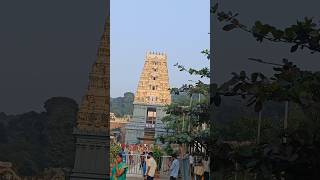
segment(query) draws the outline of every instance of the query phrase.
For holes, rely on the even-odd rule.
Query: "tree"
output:
[[[163,138],[163,140],[180,144],[184,143],[199,142],[206,147],[207,152],[214,156],[215,167],[214,171],[220,171],[221,179],[227,179],[235,171],[237,176],[240,172],[252,174],[259,179],[270,179],[274,178],[279,179],[285,177],[285,179],[315,179],[320,176],[317,168],[320,163],[320,159],[318,154],[320,141],[318,128],[319,124],[319,100],[320,77],[319,72],[303,71],[291,62],[284,58],[282,63],[274,63],[255,58],[248,58],[250,60],[265,64],[272,65],[274,72],[273,76],[268,77],[261,72],[256,72],[249,74],[244,71],[237,73],[233,73],[233,78],[221,85],[213,84],[210,85],[210,100],[211,110],[207,104],[199,104],[196,106],[182,107],[178,105],[169,106],[167,111],[169,115],[164,120],[175,133],[172,137]],[[305,127],[293,129],[289,133],[287,130],[278,132],[273,135],[275,141],[266,141],[259,144],[252,142],[244,142],[239,140],[229,142],[220,136],[226,134],[220,131],[216,123],[210,128],[211,133],[186,131],[182,127],[186,115],[190,118],[189,122],[196,130],[198,125],[205,122],[209,122],[209,110],[216,111],[224,99],[223,97],[239,97],[248,104],[244,105],[248,107],[254,107],[255,112],[259,112],[270,102],[288,102],[299,107],[305,115],[299,121],[304,123]],[[216,4],[211,10],[212,13],[217,14],[218,21],[228,23],[222,28],[226,31],[230,31],[237,28],[251,34],[259,43],[265,40],[292,44],[290,52],[294,53],[299,49],[308,49],[312,53],[320,52],[319,50],[320,30],[311,18],[306,18],[296,24],[282,30],[258,21],[250,28],[242,24],[236,19],[238,13],[234,14],[231,12],[226,13],[222,11],[217,13],[218,5]],[[187,92],[189,95],[195,92],[199,93],[208,94],[209,85],[199,82],[194,85],[185,85],[180,88],[174,88],[173,93]],[[200,75],[203,77],[209,77],[209,68],[203,68],[202,70],[188,69],[180,65],[177,65],[181,71],[187,71],[192,75]],[[284,143],[280,143],[283,136],[288,140]],[[276,132],[276,127],[271,127],[270,132]],[[239,125],[240,121],[234,124],[240,127],[246,124]],[[208,51],[203,52],[209,55]],[[244,131],[245,134],[250,131]]]
[[[167,106],[166,111],[167,115],[162,120],[166,126],[168,133],[167,135],[160,136],[159,138],[162,142],[178,144],[182,145],[183,144],[191,145],[195,144],[199,144],[203,147],[208,148],[208,142],[204,139],[209,139],[209,135],[208,130],[203,130],[202,127],[203,124],[208,124],[209,118],[208,107],[209,103],[208,99],[209,95],[209,85],[200,80],[192,84],[185,84],[179,88],[172,88],[171,93],[176,96],[183,95],[183,96],[188,95],[189,102],[187,103],[184,101],[176,103],[174,102],[170,105]],[[199,78],[209,78],[209,68],[206,67],[198,70],[191,68],[188,69],[178,63],[174,65],[181,71],[187,72],[191,75],[196,75],[201,77]],[[208,49],[201,52],[208,58]]]
[[[217,150],[214,152],[218,169],[227,174],[236,171],[252,172],[259,179],[270,179],[274,178],[279,179],[285,177],[285,179],[315,179],[319,177],[319,173],[316,167],[320,165],[320,160],[319,155],[315,152],[319,151],[319,131],[314,129],[319,126],[319,114],[317,113],[319,109],[319,91],[320,79],[319,72],[303,71],[287,59],[283,59],[282,63],[274,63],[255,58],[248,58],[250,60],[274,66],[274,75],[271,77],[266,77],[262,72],[255,72],[250,75],[243,71],[239,73],[233,73],[233,78],[220,86],[215,84],[211,85],[212,89],[211,102],[218,107],[221,103],[222,96],[238,96],[247,101],[247,106],[254,106],[255,111],[259,112],[267,102],[271,101],[276,102],[288,102],[298,106],[304,113],[304,121],[305,127],[297,127],[291,130],[290,135],[286,129],[281,136],[287,137],[288,141],[282,144],[271,142],[263,144],[249,144],[238,147],[223,143],[216,143],[215,145]],[[228,23],[222,28],[226,31],[230,31],[234,29],[240,29],[251,34],[258,42],[262,42],[266,40],[274,42],[279,42],[292,44],[290,52],[294,53],[299,49],[308,49],[312,53],[319,52],[320,29],[311,18],[306,18],[289,27],[282,30],[258,21],[250,28],[240,23],[236,17],[240,14],[230,12],[226,13],[222,11],[217,13],[218,5],[216,4],[212,9],[212,13],[216,14],[219,21],[223,23]],[[218,150],[223,148],[223,152]],[[237,162],[235,167],[233,162]]]
[[[33,111],[16,115],[7,115],[3,113],[0,113],[0,137],[4,138],[0,145],[0,160],[12,162],[14,168],[20,176],[33,176],[41,174],[45,169],[54,167],[59,168],[66,168],[70,169],[73,168],[75,148],[72,131],[76,121],[76,116],[78,109],[78,105],[73,99],[62,97],[55,97],[47,100],[44,106],[46,111],[37,113]]]
[[[0,123],[0,143],[7,143],[8,141],[8,135],[7,134],[5,125],[1,122]]]
[[[123,97],[111,98],[110,101],[110,111],[116,114],[116,116],[132,115],[133,111],[133,108],[134,94],[130,92],[126,92]]]
[[[117,155],[118,155],[119,152],[120,154],[121,148],[122,147],[118,144],[114,142],[113,141],[110,145],[110,163],[112,168],[113,166],[113,165]]]
[[[44,107],[46,110],[46,117],[47,121],[46,132],[47,141],[48,145],[46,151],[48,158],[48,167],[65,167],[72,168],[74,163],[75,143],[74,145],[73,129],[76,123],[78,109],[78,105],[73,99],[61,97],[54,97],[46,101]]]

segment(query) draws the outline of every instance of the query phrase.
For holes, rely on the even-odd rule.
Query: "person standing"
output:
[[[144,153],[142,154],[141,155],[141,162],[140,167],[142,170],[142,174],[145,180],[146,176],[146,172],[147,166],[145,157]]]
[[[110,180],[126,180],[127,166],[124,162],[123,164],[123,158],[121,153],[119,153],[116,158],[115,162],[115,166],[112,169],[112,174]]]
[[[209,160],[208,156],[204,156],[206,157],[202,160],[202,162],[204,169],[204,180],[209,180],[209,171],[210,173],[209,164]]]
[[[130,152],[131,156],[130,164],[134,164],[134,157],[133,159],[134,155],[133,157],[134,154],[133,147]]]
[[[189,159],[190,169],[191,177],[193,180],[194,174],[194,156],[193,158],[194,153],[193,153],[189,155]]]
[[[170,180],[177,180],[178,176],[179,168],[180,168],[179,166],[179,162],[177,158],[177,155],[175,154],[172,155],[173,160],[171,164],[169,169],[170,171]]]
[[[128,153],[129,161],[129,165],[132,165],[133,163],[132,164],[133,158],[130,150]]]
[[[147,170],[146,174],[147,176],[147,180],[153,180],[154,178],[157,166],[157,164],[153,156],[153,153],[151,152],[150,151],[147,157],[148,161],[147,159]]]
[[[194,165],[194,174],[195,180],[202,180],[204,173],[204,168],[201,158],[200,160],[198,156],[196,160],[195,158]]]
[[[122,159],[125,164],[126,162],[126,157],[125,146],[126,145],[122,144],[121,152],[122,156]]]

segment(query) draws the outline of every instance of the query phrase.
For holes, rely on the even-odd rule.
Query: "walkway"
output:
[[[143,178],[142,177],[128,176],[127,175],[127,180],[143,180]],[[159,178],[155,178],[155,180],[168,180],[171,178],[167,177],[162,177],[162,176]]]

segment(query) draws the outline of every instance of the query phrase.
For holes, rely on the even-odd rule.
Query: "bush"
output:
[[[152,148],[153,156],[154,158],[157,163],[158,167],[158,170],[160,170],[161,164],[161,156],[163,156],[163,153],[160,147],[156,145]]]
[[[121,146],[120,145],[115,143],[111,143],[110,146],[110,164],[112,165],[114,162],[118,153],[120,153],[121,149]]]

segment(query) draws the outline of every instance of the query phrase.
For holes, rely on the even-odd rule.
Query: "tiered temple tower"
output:
[[[109,151],[109,144],[110,140],[109,135],[109,107],[110,99],[109,95],[110,87],[110,72],[110,20],[109,15],[106,19],[104,31],[101,38],[99,47],[98,49],[96,62],[92,65],[92,69],[89,75],[89,83],[87,91],[82,100],[78,114],[77,126],[74,130],[74,134],[76,138],[76,154],[74,168],[71,174],[71,180],[96,179],[108,179],[109,171],[109,163],[108,159]]]
[[[126,143],[129,144],[143,143],[148,144],[153,144],[157,136],[162,134],[166,132],[163,124],[161,118],[165,116],[165,112],[164,110],[165,106],[171,103],[171,97],[169,89],[169,81],[167,65],[167,55],[163,53],[151,52],[147,52],[145,59],[145,63],[140,78],[137,90],[135,96],[133,105],[134,103],[133,117],[126,127]]]

